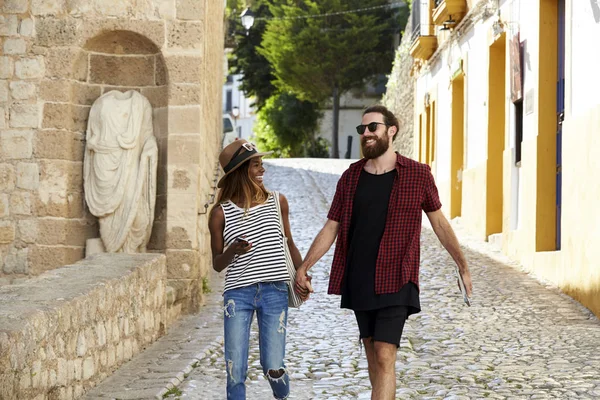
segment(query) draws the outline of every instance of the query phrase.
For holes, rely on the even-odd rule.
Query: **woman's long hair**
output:
[[[230,200],[247,210],[251,207],[252,203],[262,204],[267,200],[269,193],[264,187],[257,184],[250,178],[249,173],[250,159],[240,167],[227,176],[224,180],[223,185],[218,194],[216,206],[226,201]]]

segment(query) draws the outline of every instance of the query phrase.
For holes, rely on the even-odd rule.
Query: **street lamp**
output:
[[[246,30],[246,35],[248,35],[249,31],[249,30],[253,25],[255,19],[254,14],[250,9],[248,6],[241,14],[240,16],[241,18],[242,24]]]
[[[235,106],[231,108],[231,115],[233,116],[234,122],[234,130],[236,131],[236,135],[240,138],[240,133],[237,128],[237,120],[239,116],[240,112],[239,107]]]

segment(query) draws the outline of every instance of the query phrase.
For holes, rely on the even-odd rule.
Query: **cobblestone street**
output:
[[[454,221],[471,268],[474,286],[473,307],[465,307],[454,279],[454,264],[426,223],[422,234],[421,300],[422,312],[410,317],[405,327],[397,362],[397,399],[600,399],[600,323],[589,311],[557,290],[542,284],[505,259],[488,244],[471,240]],[[292,378],[290,399],[370,399],[370,391],[365,354],[358,343],[358,331],[353,313],[339,308],[339,297],[326,294],[332,254],[331,250],[312,270],[315,293],[301,308],[290,310],[286,362]],[[289,200],[293,236],[303,256],[323,224],[340,174],[349,162],[342,160],[275,160],[268,162],[265,178],[268,188],[283,192]],[[225,368],[222,350],[222,322],[218,306],[221,296],[220,289],[216,283],[208,302],[216,316],[208,329],[195,329],[195,335],[214,335],[204,352],[180,378],[181,383],[169,392],[168,398],[215,400],[225,399]],[[258,343],[255,329],[252,339],[247,399],[272,399],[268,384],[262,376],[258,358]]]

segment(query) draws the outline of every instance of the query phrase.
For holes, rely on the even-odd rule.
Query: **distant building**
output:
[[[228,75],[225,83],[223,86],[223,103],[224,123],[230,123],[226,121],[228,115],[233,123],[234,135],[227,134],[228,141],[235,138],[250,140],[250,138],[253,134],[253,127],[256,120],[255,108],[252,105],[253,99],[246,97],[244,92],[240,88],[242,81],[242,74]]]

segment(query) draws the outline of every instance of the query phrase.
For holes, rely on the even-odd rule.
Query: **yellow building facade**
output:
[[[415,97],[415,154],[420,161],[430,164],[438,185],[445,214],[451,218],[461,217],[461,223],[479,238],[497,243],[503,251],[541,279],[555,285],[600,316],[600,183],[600,144],[594,139],[600,128],[600,78],[597,73],[600,57],[600,7],[594,3],[563,0],[414,0],[412,13],[414,73],[417,78]]]

